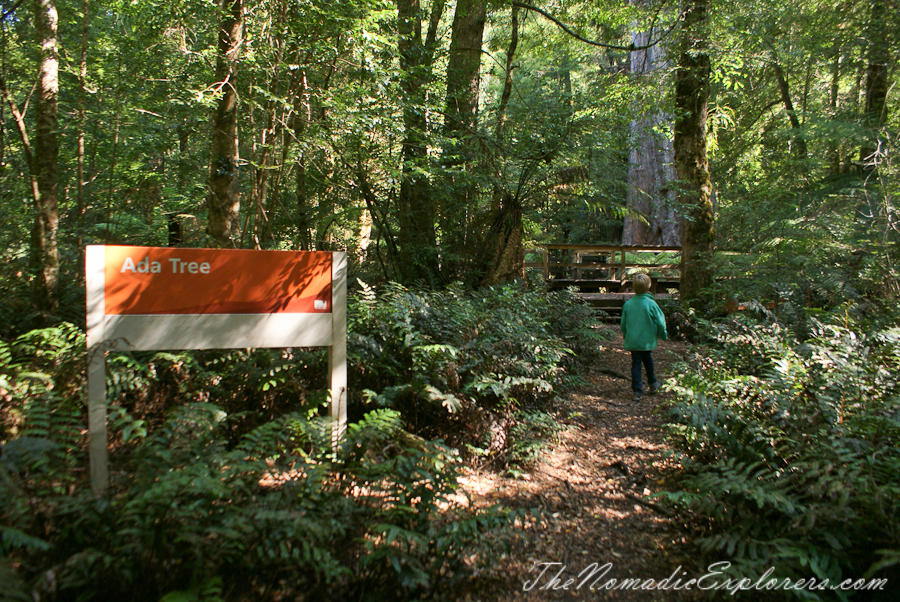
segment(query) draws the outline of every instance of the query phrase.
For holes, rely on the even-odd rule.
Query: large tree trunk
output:
[[[673,209],[676,198],[673,141],[654,133],[662,128],[671,129],[671,118],[659,111],[652,114],[642,114],[631,123],[631,141],[632,149],[629,156],[627,206],[632,213],[625,217],[621,244],[635,246],[650,245],[677,246],[681,244],[681,228],[680,219]],[[645,86],[657,86],[654,82],[660,80],[668,65],[663,47],[658,44],[649,48],[632,51],[630,68],[633,78]],[[633,35],[633,43],[637,46],[646,46],[653,32],[641,32]]]
[[[493,222],[486,238],[481,268],[483,275],[480,285],[487,286],[524,278],[523,249],[523,212],[519,199],[506,192],[499,207],[495,209]]]
[[[679,181],[679,202],[686,212],[683,221],[681,296],[689,301],[697,298],[700,291],[712,283],[711,259],[714,248],[714,217],[706,140],[709,88],[710,62],[708,54],[708,0],[684,0],[682,7],[682,26],[675,90],[676,115],[674,139],[674,152],[676,171]]]
[[[59,152],[57,103],[59,87],[58,76],[58,54],[57,39],[58,19],[55,0],[35,0],[35,20],[37,37],[40,47],[41,67],[35,108],[36,122],[34,153],[34,165],[38,194],[35,209],[35,218],[32,236],[32,260],[36,276],[34,294],[34,300],[39,309],[53,310],[57,301],[59,264],[58,241],[59,212],[58,207],[58,156]]]
[[[477,132],[480,85],[480,69],[487,0],[458,0],[452,28],[446,79],[447,86],[444,133],[450,140],[443,159],[446,176],[442,186],[440,216],[443,253],[443,273],[447,280],[462,278],[462,265],[472,244],[469,228],[474,212],[473,201],[476,191],[469,171],[478,154]]]
[[[402,176],[399,197],[399,225],[398,240],[403,259],[401,268],[403,280],[409,282],[421,280],[434,282],[439,278],[438,256],[435,227],[436,213],[427,175],[427,131],[425,87],[430,78],[433,47],[423,43],[419,0],[396,0],[398,15],[399,37],[398,41],[401,71],[401,88],[403,95],[403,116],[405,132],[402,144]],[[428,39],[432,45],[444,0],[437,0],[433,6]]]
[[[208,204],[208,225],[207,232],[213,245],[219,247],[236,247],[240,199],[238,176],[238,159],[237,84],[236,80],[237,64],[243,39],[242,0],[221,0],[222,20],[219,27],[216,73],[217,85],[221,90],[213,125]]]
[[[458,137],[474,134],[477,126],[477,119],[480,83],[480,70],[484,27],[486,19],[486,0],[458,0],[453,23],[447,70],[446,120],[445,129],[448,135]]]

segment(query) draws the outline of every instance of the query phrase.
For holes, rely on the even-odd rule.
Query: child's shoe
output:
[[[640,402],[642,398],[641,393],[639,392],[634,392],[633,394],[632,401],[636,402]]]
[[[649,393],[650,395],[654,395],[659,391],[660,387],[659,383],[655,383],[649,386]]]

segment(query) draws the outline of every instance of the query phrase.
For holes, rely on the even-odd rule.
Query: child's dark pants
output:
[[[654,366],[651,351],[631,351],[632,359],[632,386],[633,390],[636,394],[640,394],[642,387],[642,379],[641,368],[642,364],[646,368],[648,385],[652,388],[656,383],[656,379],[654,371]]]

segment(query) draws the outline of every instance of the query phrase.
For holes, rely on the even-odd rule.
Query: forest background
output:
[[[0,206],[4,254],[0,264],[4,477],[11,500],[31,500],[5,517],[3,570],[19,587],[35,592],[43,570],[53,566],[72,591],[95,591],[75,575],[101,565],[126,575],[125,584],[153,583],[149,597],[206,584],[220,593],[225,566],[259,575],[296,560],[297,582],[363,588],[435,589],[434,573],[453,574],[466,563],[435,569],[435,558],[461,558],[475,536],[435,540],[430,512],[402,531],[366,532],[370,510],[400,515],[413,506],[370,499],[327,523],[343,535],[285,522],[291,513],[237,476],[271,471],[260,448],[300,446],[323,472],[306,474],[335,498],[351,499],[354,479],[380,484],[397,463],[427,464],[433,477],[454,491],[443,448],[427,441],[440,436],[469,456],[502,457],[504,467],[533,439],[552,432],[553,418],[542,405],[577,372],[574,357],[591,358],[588,313],[572,296],[522,289],[524,249],[545,242],[682,245],[682,302],[666,309],[682,334],[722,355],[720,369],[699,363],[672,387],[681,401],[672,408],[673,437],[684,444],[686,485],[672,490],[670,503],[711,520],[706,545],[760,567],[775,554],[830,576],[896,567],[898,555],[896,370],[898,270],[896,62],[900,16],[894,0],[720,3],[714,0],[522,3],[479,0],[378,2],[3,0],[0,4]],[[373,413],[358,423],[356,442],[401,441],[390,461],[315,452],[314,352],[123,355],[113,362],[110,387],[120,466],[161,486],[145,466],[197,467],[195,450],[214,442],[190,438],[186,424],[206,424],[221,437],[207,472],[240,463],[228,487],[245,488],[243,513],[266,497],[272,526],[254,541],[266,562],[241,564],[245,549],[211,546],[208,531],[185,529],[193,514],[156,516],[149,495],[122,481],[113,510],[91,507],[80,484],[84,302],[83,248],[87,243],[348,251],[356,289],[351,304],[354,389]],[[101,524],[115,510],[116,524],[95,540],[59,526],[76,509]],[[777,480],[810,459],[813,452],[835,459],[803,482]],[[204,513],[232,543],[242,538],[228,511]],[[819,533],[816,520],[833,525],[806,547],[778,535],[787,528]],[[166,485],[176,500],[197,477],[179,471]],[[869,484],[843,499],[835,470]],[[485,523],[521,520],[489,513],[468,518],[472,534]],[[123,547],[145,562],[123,568],[110,560]],[[196,499],[221,500],[226,495],[210,483]],[[315,543],[283,550],[287,532]],[[756,310],[737,318],[726,313],[739,300]],[[184,458],[165,457],[175,440],[184,443]],[[738,486],[730,497],[707,471]],[[325,544],[332,540],[349,542],[345,558]],[[505,333],[489,330],[490,316],[504,318]],[[534,426],[515,446],[522,423]],[[332,474],[356,475],[334,486]],[[155,523],[154,537],[135,535]],[[434,492],[432,511],[447,500]],[[459,548],[456,557],[434,541]]]

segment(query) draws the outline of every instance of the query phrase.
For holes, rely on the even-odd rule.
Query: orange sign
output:
[[[105,246],[105,315],[327,313],[332,310],[332,252],[304,252]]]

